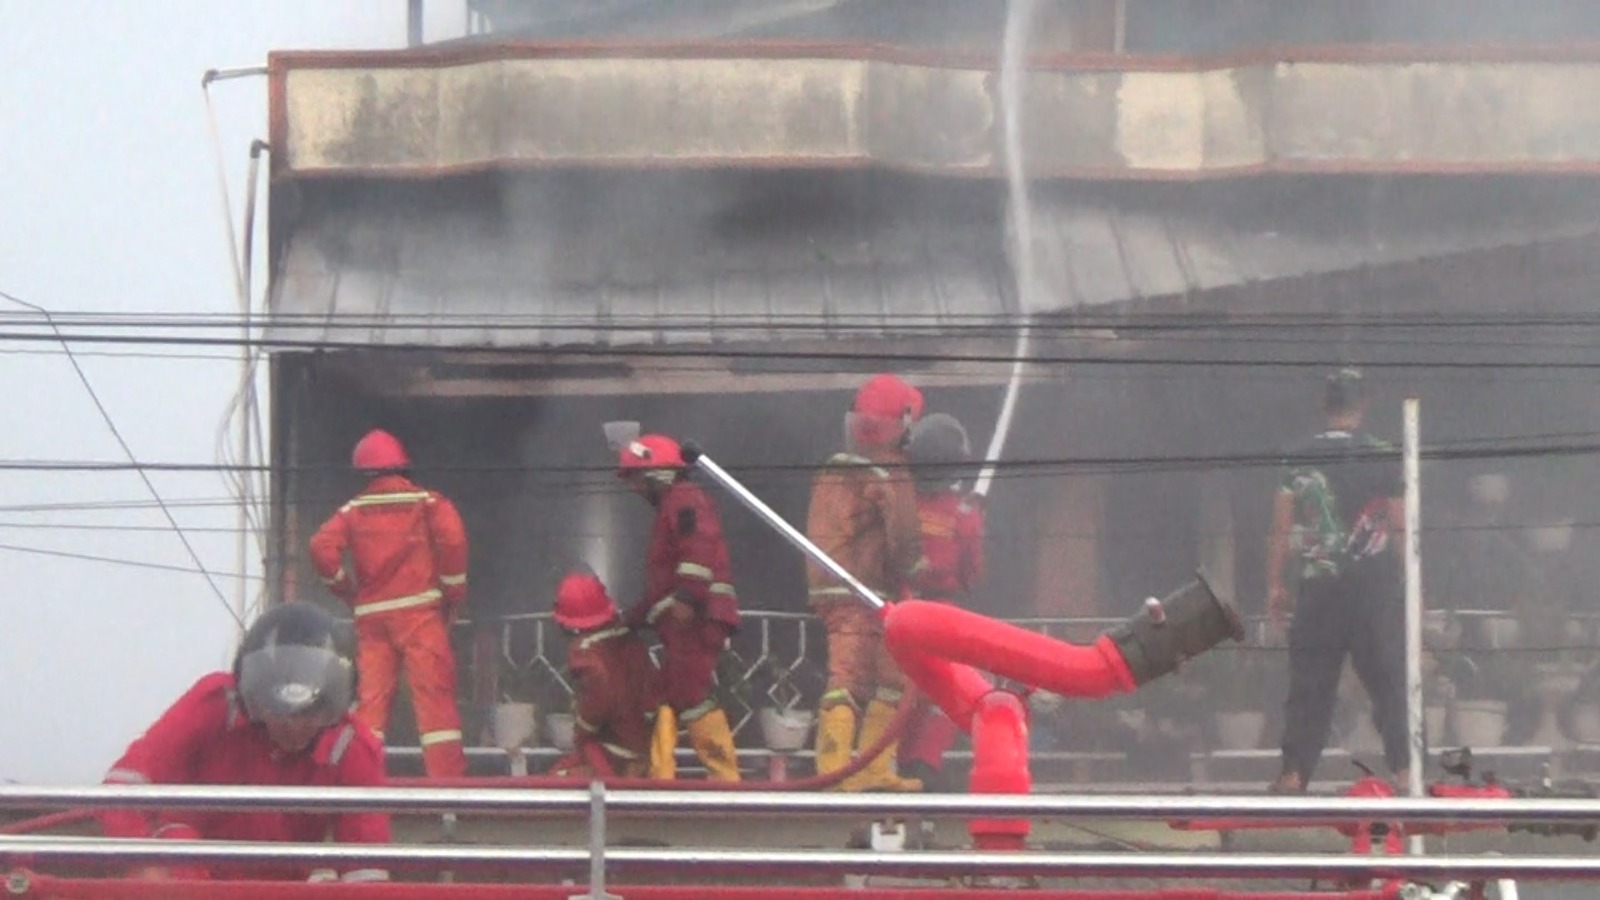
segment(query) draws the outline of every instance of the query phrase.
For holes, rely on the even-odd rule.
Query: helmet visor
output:
[[[329,648],[299,645],[274,645],[248,652],[240,659],[238,688],[242,702],[251,719],[286,718],[312,715],[331,725],[347,712],[353,699],[353,677],[349,661]]]

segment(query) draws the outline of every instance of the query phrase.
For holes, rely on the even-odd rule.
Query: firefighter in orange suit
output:
[[[359,683],[357,718],[382,736],[396,689],[399,670],[403,665],[411,691],[426,772],[433,777],[462,776],[466,767],[456,695],[455,665],[448,628],[466,600],[468,547],[464,527],[455,506],[440,493],[420,487],[408,479],[409,458],[402,444],[386,431],[374,430],[365,435],[353,449],[353,467],[370,479],[365,489],[329,518],[310,540],[311,562],[330,591],[351,605],[355,621]]]
[[[653,627],[662,642],[661,676],[663,704],[658,711],[651,757],[651,775],[660,778],[674,777],[673,753],[679,724],[686,726],[691,744],[713,780],[738,781],[740,776],[729,722],[713,695],[716,662],[739,621],[736,593],[731,583],[731,567],[718,512],[709,495],[690,479],[677,441],[663,435],[645,434],[620,446],[617,474],[657,509],[647,553],[644,597],[630,609],[625,620],[631,628]]]
[[[921,551],[917,504],[904,450],[911,428],[923,411],[922,393],[894,375],[879,374],[862,384],[846,419],[849,451],[832,456],[814,478],[807,521],[807,537],[880,596],[893,598],[906,588]],[[819,711],[816,756],[818,774],[832,773],[848,764],[854,749],[874,745],[888,729],[903,690],[903,678],[884,646],[881,618],[855,598],[844,584],[814,564],[808,567],[809,601],[827,631],[828,680]],[[851,791],[888,790],[921,791],[921,781],[901,777],[895,770],[896,746],[891,746],[836,789]]]
[[[587,572],[566,575],[558,587],[554,607],[555,622],[570,636],[567,665],[574,687],[575,736],[573,752],[552,766],[553,775],[595,775],[589,748],[593,745],[604,755],[611,774],[639,777],[647,774],[653,721],[660,701],[658,674],[645,642],[623,623],[618,609],[599,578]]]
[[[984,573],[984,513],[981,498],[967,491],[965,481],[971,457],[970,443],[964,427],[950,414],[935,413],[922,418],[912,429],[908,452],[919,512],[922,556],[912,575],[912,593],[922,599],[965,605]],[[901,771],[916,776],[927,784],[943,780],[943,758],[954,742],[960,729],[940,710],[925,700],[907,727],[898,753]]]

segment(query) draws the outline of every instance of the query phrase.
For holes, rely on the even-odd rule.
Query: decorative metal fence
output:
[[[1086,777],[1094,765],[1110,770],[1103,775],[1145,781],[1222,778],[1218,763],[1266,765],[1272,759],[1289,672],[1283,636],[1265,619],[1252,619],[1245,643],[1224,646],[1138,693],[1092,703],[1034,694],[1033,740],[1037,759],[1071,761],[1074,777]],[[1599,766],[1600,732],[1600,657],[1596,618],[1567,618],[1555,629],[1498,611],[1432,611],[1426,623],[1425,697],[1430,744],[1436,747],[1466,745],[1543,765],[1559,754]],[[766,746],[758,724],[761,707],[813,709],[826,681],[826,643],[820,624],[806,613],[747,611],[719,666],[719,693],[742,751],[760,755]],[[563,671],[567,639],[546,612],[513,616],[485,623],[496,639],[496,695],[531,702],[545,715],[567,710],[573,690]],[[1381,760],[1381,747],[1364,692],[1351,677],[1341,691],[1329,756]],[[1012,623],[1073,642],[1089,642],[1119,620],[1111,618],[1023,618]]]

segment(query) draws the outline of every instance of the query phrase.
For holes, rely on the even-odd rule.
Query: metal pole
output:
[[[887,607],[887,602],[859,580],[817,546],[696,446],[689,444],[682,448],[683,457],[688,464],[701,469],[816,564],[844,583],[864,604],[879,612]]]
[[[1504,825],[1524,821],[1566,825],[1600,823],[1600,799],[1536,798],[1498,799],[1389,798],[1147,795],[883,795],[750,791],[613,790],[606,795],[606,815],[639,817],[760,815],[875,816],[892,813],[930,817],[1101,818],[1182,822],[1223,818],[1280,820],[1313,825],[1332,825],[1359,821],[1432,822]],[[506,788],[328,788],[237,786],[103,785],[58,787],[0,786],[0,808],[37,810],[71,808],[167,810],[191,809],[304,812],[380,811],[411,814],[437,814],[450,811],[486,814],[584,814],[593,800],[587,788],[557,788],[528,791],[509,779]]]
[[[1411,798],[1421,798],[1424,792],[1423,769],[1426,763],[1424,709],[1421,672],[1423,603],[1421,587],[1420,528],[1419,399],[1412,397],[1403,402],[1403,460],[1405,520],[1405,615],[1407,720],[1410,745],[1407,792]],[[1408,842],[1411,854],[1421,854],[1424,850],[1422,837],[1414,834]]]
[[[1311,878],[1334,880],[1361,877],[1400,878],[1426,881],[1516,879],[1576,880],[1600,877],[1600,856],[1378,856],[1341,854],[1093,853],[938,851],[877,852],[865,851],[688,848],[682,849],[612,848],[609,859],[631,871],[704,872],[771,878],[781,875],[861,874],[912,877],[962,877],[967,876],[1238,879],[1243,878]],[[33,863],[121,864],[262,865],[296,864],[317,867],[414,867],[475,866],[538,870],[569,870],[588,862],[588,849],[466,845],[388,845],[10,837],[0,838],[0,857],[26,856]]]
[[[411,47],[416,47],[422,45],[424,41],[423,21],[424,17],[424,0],[407,0],[407,44]]]
[[[606,889],[606,787],[602,781],[596,780],[590,784],[589,841],[590,865],[589,893],[571,896],[570,900],[621,900],[615,895],[609,894]]]

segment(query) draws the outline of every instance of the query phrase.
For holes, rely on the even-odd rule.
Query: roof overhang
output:
[[[1003,172],[1002,119],[993,57],[868,46],[713,43],[709,44],[471,44],[397,51],[276,53],[270,58],[272,163],[277,177],[424,177],[496,169],[563,167],[884,168],[950,176],[999,177]],[[1599,45],[1551,48],[1299,48],[1228,57],[1059,56],[1033,59],[1026,74],[1025,157],[1035,178],[1190,179],[1278,172],[1501,173],[1600,172]]]

